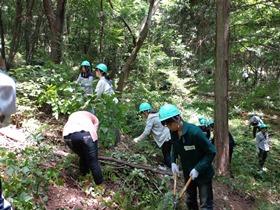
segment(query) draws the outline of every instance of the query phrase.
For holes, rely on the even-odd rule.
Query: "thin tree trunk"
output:
[[[25,41],[26,59],[26,63],[29,65],[32,59],[31,54],[31,42],[34,40],[31,40],[32,32],[31,34],[32,24],[32,12],[34,5],[34,0],[26,0],[26,11],[25,28]]]
[[[51,47],[51,56],[52,60],[56,63],[60,63],[62,59],[62,54],[63,36],[62,38],[63,33],[65,14],[65,8],[67,0],[57,0],[57,4],[56,11],[53,10],[51,0],[43,0],[44,9],[47,17],[51,33],[51,41],[50,45]]]
[[[2,11],[0,8],[0,28],[1,44],[1,57],[0,59],[2,59],[0,68],[6,69],[6,62],[5,47],[4,31],[4,29],[2,17]]]
[[[103,4],[103,0],[100,0],[100,11],[99,15],[100,21],[100,30],[99,35],[100,33],[99,42],[99,50],[100,58],[101,56],[103,60],[103,47],[104,35],[104,31],[105,17]]]
[[[217,10],[216,25],[216,61],[215,84],[215,141],[217,150],[216,163],[216,167],[218,175],[229,175],[229,146],[228,123],[228,82],[229,60],[229,20],[230,0],[217,0],[216,4]]]
[[[27,60],[30,61],[33,59],[33,56],[36,50],[35,51],[36,47],[37,43],[38,45],[39,36],[41,28],[41,26],[43,22],[43,16],[38,16],[36,23],[35,28],[32,34],[31,39],[29,53],[27,57]]]
[[[11,43],[11,47],[9,55],[8,63],[10,64],[13,63],[14,57],[17,51],[19,45],[21,33],[22,23],[22,15],[23,7],[22,2],[21,0],[17,0],[16,3],[16,15],[14,23],[13,34],[12,40]]]
[[[160,0],[150,0],[150,4],[148,13],[146,17],[143,20],[140,28],[140,32],[138,37],[136,41],[136,44],[133,49],[129,57],[122,68],[122,73],[121,73],[117,89],[117,91],[122,92],[126,84],[127,79],[128,81],[129,74],[131,70],[131,66],[135,60],[139,51],[143,44],[148,34],[149,29],[151,25],[152,16],[158,8],[159,6]]]

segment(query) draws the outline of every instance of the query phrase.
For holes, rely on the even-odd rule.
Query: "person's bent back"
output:
[[[11,114],[15,113],[16,109],[16,86],[14,80],[10,77],[4,73],[0,72],[0,127],[1,127],[8,121]]]
[[[97,146],[98,138],[97,132],[99,124],[99,121],[97,117],[89,112],[85,111],[78,111],[73,113],[69,116],[68,120],[63,130],[63,135],[65,142],[72,151],[78,155],[80,159],[79,164],[80,170],[82,175],[85,175],[91,171],[95,182],[97,185],[103,183],[103,178],[102,173],[98,159],[98,144]]]

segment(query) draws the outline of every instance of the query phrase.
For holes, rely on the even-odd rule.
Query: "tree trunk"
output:
[[[228,121],[228,82],[229,60],[229,22],[230,0],[217,0],[216,5],[217,12],[216,21],[216,61],[215,84],[215,141],[217,149],[216,164],[217,173],[220,175],[229,175],[229,144]]]
[[[28,52],[29,54],[27,56],[27,60],[28,62],[32,61],[34,53],[35,53],[36,46],[38,42],[39,38],[39,37],[41,26],[43,22],[43,16],[38,16],[35,26],[35,28],[30,39],[31,39],[29,52]]]
[[[1,53],[0,62],[1,60],[0,64],[0,68],[5,69],[6,69],[6,62],[5,47],[4,31],[2,16],[2,11],[0,8],[0,28],[1,44]]]
[[[63,33],[65,14],[65,8],[67,0],[57,0],[57,4],[56,11],[53,10],[51,0],[43,0],[43,2],[45,13],[47,17],[50,29],[51,35],[51,41],[50,45],[51,49],[51,59],[56,63],[60,63],[62,59],[62,54],[63,36],[62,38]]]
[[[136,41],[136,44],[131,52],[129,57],[122,68],[122,73],[121,73],[117,89],[117,91],[122,92],[126,84],[126,82],[129,76],[129,74],[131,70],[131,66],[135,60],[139,51],[143,44],[148,34],[149,29],[151,25],[152,16],[158,8],[160,1],[161,0],[150,0],[150,4],[149,9],[147,16],[143,19],[142,24],[140,28],[140,32],[138,37]]]
[[[14,58],[18,48],[20,40],[22,24],[22,15],[23,7],[22,3],[24,3],[20,0],[17,0],[16,3],[16,15],[14,23],[13,33],[13,37],[12,38],[10,51],[8,61],[9,64],[13,63]]]
[[[25,43],[26,59],[26,63],[29,64],[32,59],[31,52],[31,44],[33,40],[31,40],[31,36],[32,22],[32,12],[34,5],[34,0],[26,0],[26,11],[25,28]]]
[[[103,5],[103,0],[100,0],[100,11],[99,15],[100,21],[100,29],[99,36],[100,34],[99,41],[99,52],[100,56],[102,59],[103,61],[103,49],[104,33],[104,29],[105,17]]]

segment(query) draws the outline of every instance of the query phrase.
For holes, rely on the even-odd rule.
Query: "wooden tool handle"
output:
[[[177,180],[177,173],[174,173],[173,177],[174,181],[173,192],[174,197],[176,194]]]
[[[179,200],[181,198],[188,187],[192,179],[191,178],[190,176],[187,182],[183,188],[180,192],[179,196]]]

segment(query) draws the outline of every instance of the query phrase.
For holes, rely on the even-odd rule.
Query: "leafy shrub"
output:
[[[243,96],[243,99],[239,99],[241,102],[241,106],[247,108],[252,109],[250,108],[259,109],[270,109],[279,110],[280,104],[279,83],[276,81],[265,84],[257,86],[254,90],[247,94]]]

